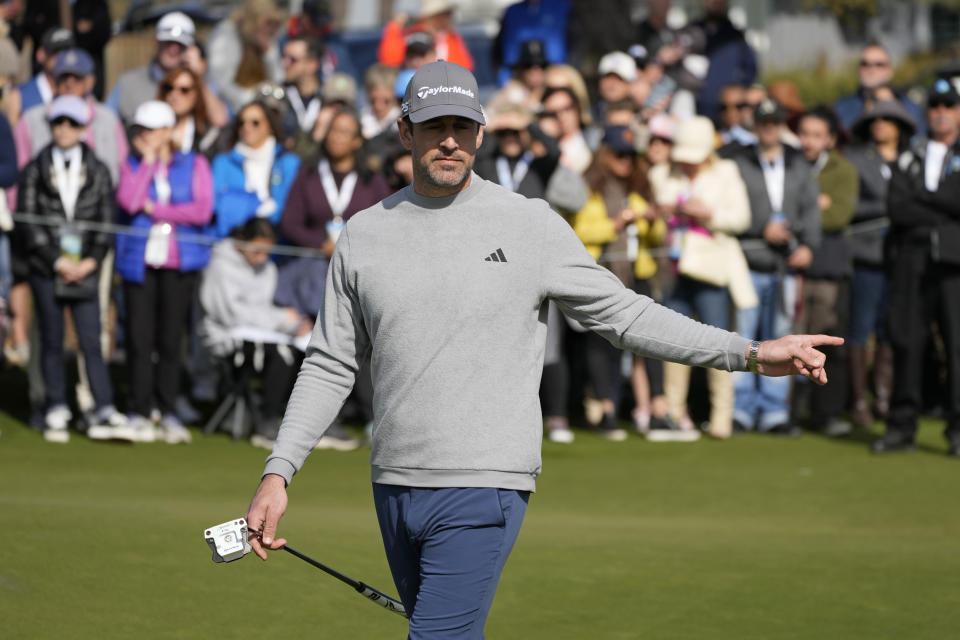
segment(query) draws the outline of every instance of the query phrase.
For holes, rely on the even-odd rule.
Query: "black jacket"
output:
[[[799,244],[816,251],[821,241],[821,217],[818,202],[819,188],[809,163],[800,152],[784,145],[784,181],[783,212],[786,217],[788,227]],[[740,169],[741,176],[747,188],[751,211],[751,226],[739,236],[739,240],[762,241],[764,229],[773,212],[760,163],[758,147],[749,145],[731,156]],[[744,252],[751,270],[766,272],[778,270],[784,263],[789,253],[788,247],[765,244],[760,248],[745,247]]]
[[[924,246],[930,251],[935,261],[945,257],[954,264],[960,263],[960,138],[950,147],[944,159],[938,190],[931,192],[925,188],[925,157],[927,140],[923,139],[901,155],[893,171],[889,186],[887,204],[891,224],[887,249],[893,252],[888,258],[896,259],[896,248],[904,243]]]
[[[854,224],[868,222],[877,223],[887,218],[887,199],[889,180],[892,172],[883,158],[873,143],[851,146],[846,149],[845,156],[857,169],[860,180],[860,191],[854,218]],[[886,228],[866,232],[858,231],[850,235],[849,242],[854,264],[875,268],[881,267],[883,263],[883,241],[886,234]]]
[[[520,182],[517,193],[526,197],[543,199],[550,179],[557,167],[560,157],[560,150],[556,141],[542,134],[537,127],[530,126],[531,137],[543,143],[547,151],[545,155],[533,158],[526,174]],[[482,178],[500,184],[496,164],[499,154],[496,141],[492,134],[489,140],[483,146],[476,159],[474,171]]]
[[[66,218],[57,187],[53,179],[53,144],[44,148],[22,171],[18,191],[18,211],[29,214]],[[81,143],[82,162],[81,185],[75,209],[74,221],[109,223],[114,220],[114,194],[109,171],[87,146]],[[18,224],[16,228],[23,255],[27,257],[31,271],[51,278],[54,274],[54,263],[61,256],[59,234],[62,227],[36,224]],[[83,257],[90,257],[101,263],[112,242],[110,235],[102,231],[87,230],[83,232]]]

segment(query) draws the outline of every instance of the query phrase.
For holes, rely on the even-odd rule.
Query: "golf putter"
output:
[[[205,540],[212,551],[214,563],[230,562],[241,558],[253,550],[248,540],[248,533],[252,533],[258,537],[263,536],[260,531],[248,528],[245,519],[240,518],[207,528],[204,533]],[[353,579],[284,544],[282,549],[344,583],[349,585],[360,594],[388,610],[408,618],[408,616],[401,602],[362,582]]]

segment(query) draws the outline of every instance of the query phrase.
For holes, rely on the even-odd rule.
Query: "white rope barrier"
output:
[[[87,221],[74,221],[71,226],[80,230],[97,231],[114,235],[126,235],[144,237],[149,235],[150,229],[134,227],[112,223],[102,223]],[[325,257],[321,251],[314,249],[276,244],[266,252],[272,255],[317,258]],[[20,213],[13,213],[14,222],[55,227],[62,226],[65,221],[63,217]],[[878,219],[850,225],[845,231],[846,237],[885,230],[890,226],[886,219]],[[197,233],[185,233],[179,232],[177,236],[180,241],[211,245],[220,242],[224,239]],[[741,249],[747,253],[767,248],[767,244],[762,239],[741,240]],[[604,253],[598,262],[604,263],[619,262],[633,260],[627,253]],[[668,257],[668,250],[665,246],[647,250],[653,258]],[[262,245],[243,242],[238,240],[231,240],[240,248],[263,250]]]

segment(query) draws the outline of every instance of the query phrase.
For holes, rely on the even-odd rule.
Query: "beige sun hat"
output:
[[[676,129],[674,140],[674,145],[671,151],[671,159],[675,162],[694,164],[702,163],[714,153],[715,129],[711,120],[703,116],[695,116],[679,123]]]
[[[486,129],[492,132],[500,130],[516,130],[521,131],[526,129],[531,123],[533,119],[533,115],[530,109],[524,105],[513,103],[507,103],[498,106],[491,114]]]
[[[449,12],[454,10],[455,6],[453,2],[449,0],[423,0],[420,7],[418,17],[423,18],[443,13]]]

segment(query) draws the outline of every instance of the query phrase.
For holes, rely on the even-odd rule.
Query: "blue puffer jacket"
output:
[[[154,223],[153,218],[142,212],[132,215],[127,214],[119,207],[119,223],[144,230],[142,235],[118,234],[116,238],[116,250],[115,267],[125,282],[142,283],[146,272],[145,255],[147,240],[147,232]],[[202,236],[213,237],[212,231],[209,225],[203,227],[183,224],[174,224],[181,272],[191,272],[203,269],[209,261],[210,253],[210,243],[189,241],[190,237]],[[171,188],[170,204],[190,202],[194,200],[192,191],[194,164],[196,154],[192,152],[184,154],[179,152],[174,155],[168,177]],[[127,161],[133,172],[137,171],[140,161],[135,155],[129,155]],[[157,196],[154,186],[150,185],[150,199],[156,202]]]
[[[500,51],[501,65],[497,72],[497,85],[502,86],[512,75],[512,67],[517,64],[523,43],[529,40],[538,40],[542,42],[544,55],[549,64],[567,63],[568,58],[567,35],[572,4],[566,0],[552,0],[543,2],[518,2],[505,9],[497,44],[501,47]]]
[[[257,194],[246,190],[243,166],[243,156],[235,150],[218,154],[214,159],[212,169],[214,184],[214,228],[218,237],[226,237],[231,230],[241,225],[254,216],[261,202]],[[275,227],[279,223],[291,185],[298,172],[300,161],[295,154],[287,152],[278,143],[270,181],[270,194],[276,205],[276,210],[268,219]]]

